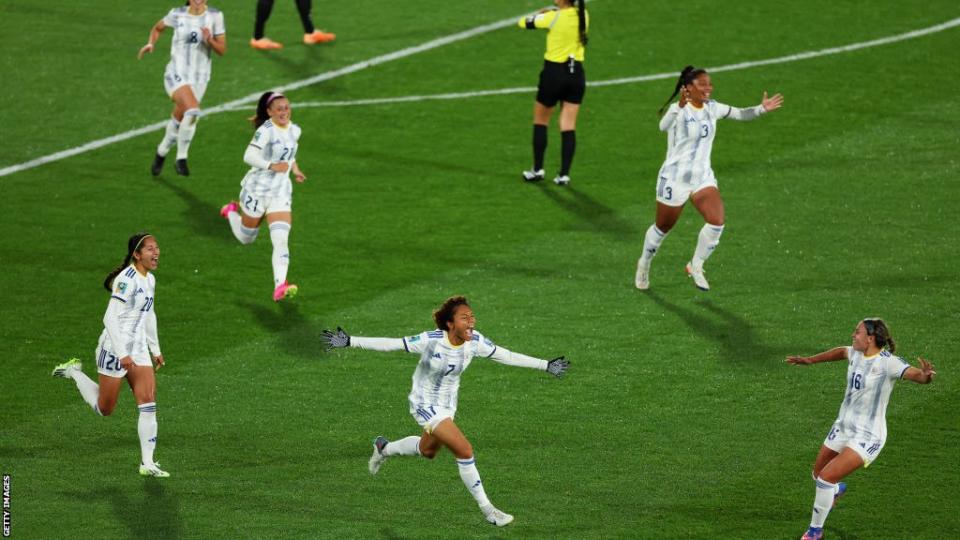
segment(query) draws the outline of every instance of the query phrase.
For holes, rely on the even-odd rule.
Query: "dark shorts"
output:
[[[547,107],[553,107],[560,101],[578,104],[582,102],[586,87],[585,75],[582,63],[577,61],[562,63],[546,61],[540,75],[536,100]]]

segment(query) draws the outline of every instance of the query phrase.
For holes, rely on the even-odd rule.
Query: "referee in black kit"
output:
[[[561,166],[559,173],[554,179],[554,183],[562,186],[570,183],[569,175],[576,144],[575,128],[577,115],[585,92],[586,81],[582,63],[584,59],[584,50],[588,40],[587,33],[589,18],[584,6],[585,0],[553,0],[557,9],[545,8],[533,15],[520,19],[518,24],[522,29],[548,29],[544,67],[541,71],[534,110],[533,133],[533,168],[522,173],[523,180],[534,182],[544,179],[543,161],[547,142],[547,127],[557,102],[562,102],[560,124],[562,141]]]

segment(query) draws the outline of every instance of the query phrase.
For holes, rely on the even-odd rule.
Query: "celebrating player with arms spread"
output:
[[[466,298],[461,296],[455,296],[448,299],[434,312],[435,330],[404,338],[374,338],[349,336],[339,327],[336,333],[325,331],[323,337],[329,348],[350,347],[380,351],[404,351],[420,354],[420,360],[413,377],[413,388],[409,395],[410,413],[423,430],[421,434],[390,442],[382,436],[375,438],[373,454],[369,463],[370,472],[375,475],[384,461],[391,456],[422,456],[431,460],[444,445],[455,455],[462,481],[476,500],[487,521],[502,527],[513,521],[513,517],[495,508],[487,497],[477,470],[472,445],[454,422],[457,405],[460,377],[475,357],[489,358],[507,365],[543,370],[559,377],[567,370],[568,363],[562,356],[549,361],[539,359],[512,352],[496,345],[474,330],[476,320]]]
[[[876,459],[885,444],[887,431],[885,413],[895,381],[901,378],[921,384],[931,383],[936,372],[931,364],[920,357],[920,368],[910,366],[895,354],[896,346],[884,321],[880,319],[863,319],[852,334],[852,347],[837,347],[810,357],[790,356],[785,360],[790,364],[803,365],[848,359],[846,392],[837,418],[821,447],[814,464],[813,475],[816,482],[816,493],[810,527],[801,540],[820,540],[823,535],[823,525],[836,499],[846,491],[846,485],[841,480],[862,466],[867,467]]]

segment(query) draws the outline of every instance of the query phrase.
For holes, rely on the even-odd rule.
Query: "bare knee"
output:
[[[110,416],[114,410],[116,404],[115,402],[111,403],[102,403],[98,403],[97,408],[101,416]]]
[[[474,457],[472,446],[468,443],[462,447],[457,449],[455,453],[456,458],[461,460],[466,459],[470,459]]]

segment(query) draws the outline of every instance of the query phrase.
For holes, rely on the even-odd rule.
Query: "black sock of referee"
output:
[[[561,132],[562,141],[561,158],[561,169],[559,174],[562,176],[568,176],[575,152],[576,140],[575,130]]]
[[[314,32],[315,28],[311,19],[311,8],[312,0],[296,0],[297,7],[304,30],[304,34],[310,34]]]
[[[544,156],[547,144],[547,126],[545,125],[534,124],[533,129],[533,136],[534,172],[543,169]]]
[[[264,38],[265,28],[265,24],[271,13],[274,1],[275,0],[258,0],[256,11],[256,18],[254,35],[254,39],[258,40]]]

